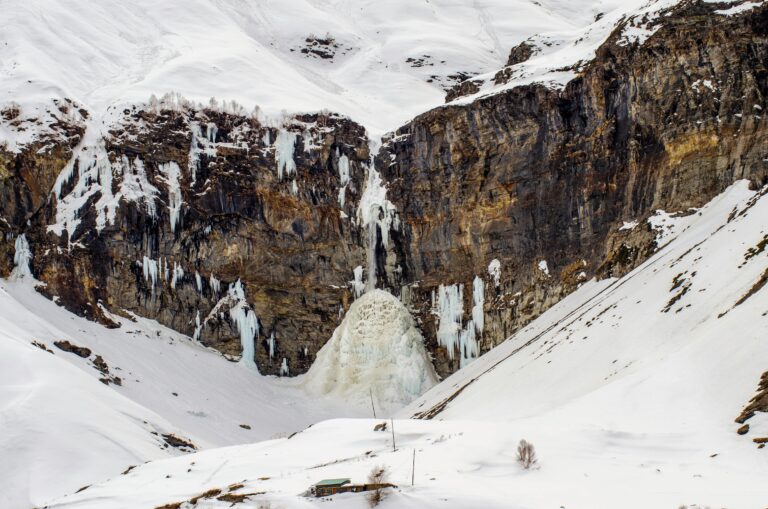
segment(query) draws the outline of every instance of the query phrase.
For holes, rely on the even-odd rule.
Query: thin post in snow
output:
[[[372,395],[372,388],[369,387],[369,392],[371,404],[373,412],[373,416],[375,420],[376,416],[376,415],[374,403]]]
[[[412,472],[412,481],[411,485],[414,486],[415,474],[415,462],[416,454],[416,450],[414,447],[413,452]]]
[[[393,418],[391,418],[391,427],[393,442],[393,452],[396,452],[396,445],[395,438],[394,423]]]

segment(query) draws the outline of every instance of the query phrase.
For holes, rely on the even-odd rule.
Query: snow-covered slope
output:
[[[220,354],[154,322],[137,317],[135,322],[113,316],[122,326],[112,330],[71,314],[37,293],[28,275],[19,280],[0,280],[0,420],[2,431],[0,446],[4,459],[0,472],[0,508],[23,508],[118,473],[130,465],[174,454],[159,435],[172,433],[191,441],[199,448],[230,445],[287,435],[319,420],[343,415],[354,416],[363,412],[342,402],[318,396],[310,398],[297,386],[301,380],[264,377],[254,371],[225,360]],[[122,385],[104,385],[98,380],[106,376],[96,368],[96,356],[103,358],[111,377],[119,377]],[[53,343],[63,341],[92,350],[86,359],[57,348]],[[33,341],[48,348],[52,354],[32,345]]]
[[[72,98],[100,117],[109,105],[147,101],[151,94],[162,95],[173,90],[193,101],[236,100],[250,109],[257,105],[269,114],[327,109],[348,115],[368,128],[374,136],[395,128],[416,114],[443,103],[445,89],[467,77],[496,72],[506,63],[510,48],[530,38],[541,53],[515,72],[516,79],[560,83],[574,73],[556,70],[593,58],[594,50],[618,23],[632,16],[646,20],[678,0],[471,0],[391,0],[386,2],[351,0],[196,0],[150,1],[91,0],[64,2],[53,0],[0,0],[0,105],[13,100],[27,109],[55,98]],[[645,37],[648,31],[635,26],[628,37]]]
[[[282,508],[325,507],[326,502],[299,496],[309,485],[323,478],[349,477],[361,482],[375,464],[390,466],[392,481],[400,486],[381,507],[616,507],[633,508],[695,506],[751,508],[764,504],[768,457],[750,439],[768,435],[768,413],[754,416],[748,436],[737,435],[735,418],[755,391],[760,375],[768,365],[768,300],[760,284],[768,272],[768,252],[759,249],[768,233],[768,188],[754,193],[741,181],[703,208],[685,216],[660,213],[653,219],[662,247],[650,260],[622,279],[587,283],[511,339],[434,388],[402,414],[429,413],[434,420],[395,420],[395,452],[390,431],[373,431],[376,420],[331,421],[316,425],[291,438],[154,462],[84,492],[61,499],[51,507],[153,507],[189,499],[211,488],[226,491],[235,483],[245,485],[232,491],[253,494],[252,501],[270,501]],[[515,461],[515,446],[524,437],[537,447],[539,462],[533,470],[522,470]],[[335,507],[365,508],[363,495],[335,496]],[[414,449],[416,453],[415,485],[410,487]],[[215,497],[207,501],[209,507],[225,507]]]

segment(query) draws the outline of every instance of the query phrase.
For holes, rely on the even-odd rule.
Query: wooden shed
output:
[[[340,478],[338,479],[328,479],[322,480],[314,485],[312,489],[313,494],[318,497],[333,495],[334,494],[352,491],[350,486],[351,480],[348,478]]]
[[[351,484],[350,478],[340,478],[338,479],[328,479],[320,481],[311,487],[310,492],[316,497],[320,497],[343,493],[347,493],[351,492],[355,493],[380,489],[397,487],[391,483],[375,484]]]

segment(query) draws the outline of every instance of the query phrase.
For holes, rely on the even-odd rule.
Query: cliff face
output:
[[[74,311],[110,324],[108,311],[151,317],[229,355],[240,356],[242,324],[237,324],[237,310],[256,317],[255,361],[263,373],[277,373],[284,362],[290,373],[304,372],[340,320],[340,310],[350,302],[349,284],[354,266],[364,264],[365,255],[354,214],[362,190],[369,154],[364,129],[347,119],[330,115],[307,115],[288,119],[282,128],[268,127],[249,117],[210,110],[166,109],[159,105],[156,112],[126,110],[100,149],[81,154],[68,178],[61,179],[59,193],[51,180],[47,185],[52,194],[47,206],[38,211],[28,226],[17,220],[15,234],[23,232],[34,251],[32,272],[47,285],[41,290]],[[16,203],[30,211],[14,215],[22,220],[39,206],[40,196]],[[12,189],[23,189],[23,172],[16,173]],[[22,168],[29,156],[27,151],[12,156]],[[13,241],[10,233],[5,246],[12,256]],[[46,164],[65,163],[66,157],[46,160]],[[5,273],[13,260],[4,256]]]
[[[768,129],[765,118],[768,83],[768,5],[734,17],[711,14],[721,5],[690,2],[664,15],[646,42],[627,44],[619,28],[563,91],[536,85],[521,86],[462,105],[449,105],[424,113],[386,139],[375,160],[399,216],[374,230],[374,258],[380,287],[390,288],[414,309],[441,376],[456,370],[462,362],[453,345],[470,346],[466,358],[493,347],[591,277],[620,276],[645,258],[655,247],[655,235],[644,222],[655,210],[682,211],[702,205],[734,181],[746,177],[759,187],[768,180]],[[41,290],[72,310],[108,324],[110,313],[130,313],[153,318],[236,358],[258,325],[254,349],[245,353],[265,373],[304,373],[354,297],[353,270],[366,262],[369,230],[358,221],[370,156],[365,130],[351,120],[326,113],[289,118],[279,128],[230,110],[156,104],[144,109],[119,112],[101,144],[86,128],[87,114],[60,116],[49,136],[19,150],[0,149],[0,276],[11,273],[16,238],[23,233],[33,249],[32,272],[47,285]],[[500,83],[514,74],[499,72]],[[639,226],[620,229],[625,221]]]
[[[485,325],[480,346],[490,349],[572,290],[579,281],[593,276],[620,275],[643,259],[653,248],[653,234],[644,226],[619,231],[624,221],[643,221],[657,209],[681,211],[702,205],[734,181],[748,177],[756,186],[765,184],[768,172],[768,125],[764,114],[768,89],[768,7],[764,6],[742,16],[712,16],[718,5],[689,3],[664,17],[654,34],[643,45],[622,43],[620,29],[598,50],[597,58],[560,92],[537,85],[522,86],[459,106],[448,105],[423,114],[402,128],[386,143],[377,160],[405,226],[396,250],[404,281],[419,281],[409,292],[436,355],[439,373],[454,371],[460,362],[439,345],[432,293],[441,284],[463,284],[463,310],[472,309],[472,281],[476,275],[484,279]],[[500,285],[495,286],[487,268],[494,258],[501,263]]]

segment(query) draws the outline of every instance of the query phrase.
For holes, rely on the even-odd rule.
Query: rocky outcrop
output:
[[[442,285],[463,284],[464,323],[471,318],[473,279],[478,276],[485,281],[485,325],[480,344],[482,351],[493,347],[555,303],[586,278],[623,274],[654,251],[653,235],[643,221],[657,209],[675,211],[701,206],[737,179],[749,178],[757,187],[768,181],[768,125],[764,114],[768,92],[768,5],[739,16],[713,16],[716,5],[688,2],[665,17],[655,33],[642,44],[626,44],[618,28],[581,74],[560,91],[537,85],[522,86],[460,106],[448,105],[418,116],[386,142],[377,160],[402,219],[403,229],[394,248],[400,284],[415,283],[408,289],[442,375],[457,369],[461,360],[440,343],[433,294]],[[500,260],[500,284],[496,287],[488,269],[493,260]],[[623,222],[635,220],[640,226],[620,231]]]

